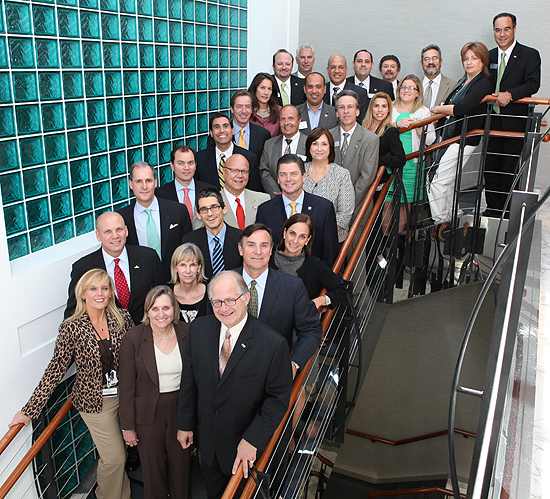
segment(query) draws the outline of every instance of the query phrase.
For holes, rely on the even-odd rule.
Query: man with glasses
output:
[[[421,63],[424,74],[422,85],[423,85],[424,105],[429,109],[437,105],[443,105],[447,97],[456,84],[456,81],[441,74],[441,68],[442,60],[440,47],[434,44],[430,44],[422,49],[421,54]]]
[[[214,275],[224,270],[230,270],[238,267],[243,263],[237,247],[241,231],[224,223],[224,216],[227,212],[227,208],[219,191],[213,188],[203,188],[196,197],[196,215],[203,221],[204,226],[188,234],[183,238],[183,242],[190,242],[196,244],[203,254],[205,276],[209,279]]]

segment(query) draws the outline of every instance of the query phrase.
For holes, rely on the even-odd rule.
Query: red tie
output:
[[[120,258],[114,259],[115,265],[114,273],[115,279],[115,284],[119,301],[124,309],[128,309],[130,294],[126,278],[122,270],[119,265]]]
[[[240,230],[244,230],[245,226],[245,216],[243,208],[240,202],[239,198],[236,198],[237,206],[238,204],[236,211],[236,216],[237,220]]]
[[[183,189],[184,193],[184,198],[183,203],[186,207],[188,211],[191,222],[193,219],[193,209],[191,203],[191,201],[189,195],[190,188],[185,188]]]

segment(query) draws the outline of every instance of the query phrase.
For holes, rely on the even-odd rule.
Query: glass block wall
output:
[[[117,208],[127,203],[130,196],[126,176],[129,164],[143,159],[158,168],[159,185],[173,178],[168,163],[173,145],[184,143],[199,149],[206,147],[209,113],[228,110],[231,92],[246,86],[247,42],[247,0],[194,1],[190,0],[2,0],[0,15],[0,181],[10,260],[16,259],[93,230],[95,218],[103,211]]]

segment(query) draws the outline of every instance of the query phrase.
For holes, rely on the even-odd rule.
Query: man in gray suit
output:
[[[287,105],[282,108],[280,112],[280,127],[283,134],[266,141],[260,162],[260,174],[263,187],[265,191],[272,197],[280,193],[280,189],[277,179],[277,163],[280,157],[286,154],[296,154],[301,157],[305,162],[305,150],[306,136],[299,131],[300,121],[300,114],[297,108],[292,105]]]
[[[356,122],[360,112],[358,96],[353,91],[344,90],[337,96],[336,112],[341,124],[330,130],[335,142],[335,158],[334,163],[339,164],[350,171],[351,179],[355,189],[356,211],[362,203],[378,169],[379,155],[379,138],[373,133],[367,130]]]
[[[308,135],[314,129],[318,127],[324,127],[328,129],[335,127],[338,123],[335,110],[332,106],[326,104],[322,101],[326,91],[326,82],[323,75],[316,72],[312,72],[306,77],[304,87],[306,98],[306,102],[297,106],[301,116],[301,122],[299,128],[303,134]]]
[[[257,207],[264,202],[270,200],[269,194],[252,191],[245,188],[248,182],[249,168],[249,162],[245,157],[239,154],[234,154],[225,162],[224,171],[225,185],[221,192],[222,197],[226,206],[228,207],[227,212],[224,217],[224,221],[229,225],[238,229],[242,230],[247,226],[255,223]]]
[[[424,105],[430,109],[435,106],[444,104],[447,97],[456,84],[456,81],[441,74],[441,68],[442,60],[440,47],[434,44],[432,44],[423,48],[421,52],[421,63],[424,74],[423,83]]]

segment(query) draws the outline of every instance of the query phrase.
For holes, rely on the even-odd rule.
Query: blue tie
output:
[[[215,246],[214,246],[212,263],[213,271],[213,275],[217,274],[225,269],[222,248],[219,238],[216,236],[212,239],[214,239]]]

